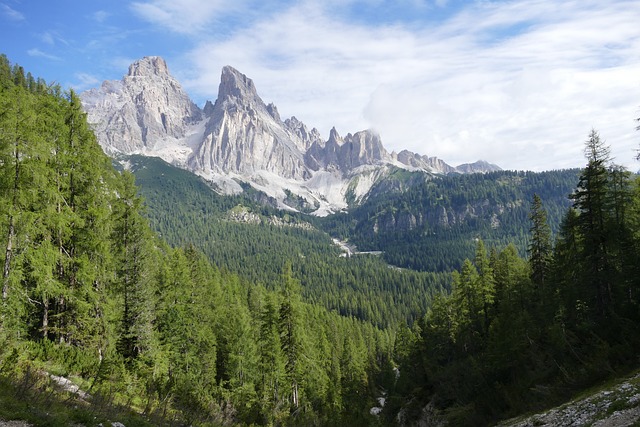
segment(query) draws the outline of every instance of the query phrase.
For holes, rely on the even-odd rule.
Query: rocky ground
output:
[[[532,427],[536,426],[553,427],[578,426],[605,427],[617,427],[640,426],[640,372],[635,375],[614,385],[608,386],[593,394],[576,399],[570,402],[542,413],[517,418],[500,423],[498,427]]]

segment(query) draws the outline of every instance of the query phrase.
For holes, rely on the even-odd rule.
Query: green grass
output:
[[[19,380],[0,375],[0,420],[22,420],[34,426],[53,427],[65,427],[71,425],[80,424],[87,427],[100,425],[107,426],[111,425],[111,421],[118,421],[129,427],[145,427],[158,425],[158,422],[151,422],[125,408],[101,404],[97,405],[82,400],[70,393],[62,391],[53,386],[44,372],[35,371],[27,369]]]

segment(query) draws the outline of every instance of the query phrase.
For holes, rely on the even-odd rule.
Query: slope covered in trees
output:
[[[340,257],[341,251],[326,233],[314,226],[317,218],[279,211],[261,203],[261,195],[219,196],[200,177],[169,165],[161,160],[132,156],[126,161],[135,175],[148,208],[147,214],[153,227],[172,245],[194,244],[210,258],[219,268],[234,272],[252,283],[260,283],[271,289],[279,282],[280,267],[288,261],[292,262],[292,274],[302,283],[302,294],[306,301],[321,305],[344,316],[354,316],[382,327],[406,322],[411,323],[427,309],[431,295],[448,287],[450,282],[449,274],[393,269],[377,256],[361,255],[348,258]]]
[[[259,193],[243,199],[218,198],[205,184],[167,168],[158,176],[140,162],[135,174],[115,170],[94,139],[75,94],[35,78],[0,55],[0,264],[2,268],[0,311],[0,418],[26,416],[37,425],[93,424],[133,410],[130,425],[377,425],[418,418],[426,404],[457,425],[480,425],[551,404],[599,380],[637,366],[640,347],[639,321],[640,181],[609,160],[608,148],[594,130],[585,143],[587,165],[583,170],[538,174],[505,172],[492,175],[431,179],[418,186],[402,187],[405,172],[397,171],[400,191],[374,196],[354,213],[319,221],[279,212],[254,203]],[[450,292],[443,274],[400,271],[373,257],[344,259],[319,226],[366,248],[381,249],[397,264],[444,270],[455,267]],[[54,402],[58,380],[52,374],[70,377],[88,393],[80,400],[64,395],[69,412],[63,420],[57,413],[63,402]],[[379,418],[369,413],[381,386],[388,390],[387,403]],[[425,249],[440,235],[447,238],[435,257]],[[135,180],[140,181],[151,208],[146,214]],[[406,319],[409,325],[395,330],[380,327]],[[566,194],[572,194],[569,209],[562,208]],[[149,219],[162,236],[153,234]],[[443,258],[449,246],[452,259]]]
[[[100,148],[88,126],[76,95],[35,79],[0,56],[0,235],[2,275],[0,310],[0,387],[14,389],[21,400],[0,406],[0,417],[11,416],[17,404],[40,424],[55,424],[51,398],[55,385],[49,374],[72,376],[89,394],[66,422],[91,421],[127,407],[142,415],[136,422],[153,425],[286,424],[369,424],[376,378],[390,369],[392,335],[367,323],[333,313],[302,301],[300,284],[286,261],[271,268],[278,273],[270,289],[218,269],[191,245],[171,248],[151,232],[131,172],[117,172]]]
[[[552,247],[546,212],[539,197],[533,197],[530,213],[530,240],[527,259],[520,256],[513,245],[487,251],[481,240],[472,260],[467,259],[455,274],[451,294],[435,298],[426,316],[404,333],[399,356],[402,375],[395,392],[400,406],[408,401],[414,401],[415,407],[405,407],[405,414],[418,411],[429,402],[434,407],[444,410],[446,417],[456,425],[484,425],[502,418],[547,406],[613,374],[637,368],[640,337],[637,327],[640,316],[638,294],[640,287],[638,260],[640,255],[640,180],[610,161],[607,147],[596,131],[591,131],[585,145],[587,165],[580,173],[576,189],[572,196],[573,205],[565,214],[557,239]]]
[[[346,315],[352,315],[382,326],[406,321],[410,324],[426,310],[433,294],[450,287],[450,271],[473,253],[476,239],[483,238],[488,244],[499,246],[514,241],[520,254],[525,254],[528,241],[527,216],[532,194],[543,194],[552,230],[557,231],[562,214],[570,204],[569,195],[577,182],[578,170],[537,173],[502,172],[486,174],[427,177],[423,174],[399,171],[379,184],[365,204],[348,213],[319,218],[293,213],[284,213],[270,206],[265,196],[248,188],[244,195],[219,196],[199,177],[155,159],[133,156],[125,161],[134,173],[142,195],[146,201],[151,224],[172,246],[192,242],[220,267],[237,273],[248,280],[270,286],[277,281],[279,265],[294,258],[293,273],[303,284],[304,298]],[[348,241],[364,251],[382,251],[381,258],[369,256],[339,258],[340,251],[331,241],[329,235]],[[234,209],[245,214],[245,220],[232,220]],[[441,223],[442,212],[452,220]],[[406,269],[389,269],[389,264]]]
[[[500,171],[483,174],[428,176],[421,173],[398,170],[394,175],[378,184],[364,203],[346,213],[327,217],[321,224],[331,234],[352,242],[362,250],[383,252],[384,259],[391,264],[420,271],[447,272],[460,268],[464,259],[472,256],[476,239],[483,239],[488,245],[498,247],[513,243],[521,255],[525,254],[528,241],[527,217],[533,194],[539,194],[548,213],[549,226],[556,232],[566,209],[570,206],[569,195],[577,184],[579,170],[568,170],[541,172]]]

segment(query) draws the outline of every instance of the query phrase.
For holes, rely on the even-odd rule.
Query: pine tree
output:
[[[540,198],[537,194],[534,194],[532,205],[529,216],[531,223],[530,233],[531,239],[528,247],[529,261],[531,268],[531,278],[538,295],[538,300],[541,306],[545,307],[547,289],[545,289],[550,271],[549,271],[552,259],[551,230],[547,222],[547,215]]]
[[[290,400],[293,411],[299,407],[299,360],[302,349],[302,342],[300,324],[300,283],[292,276],[291,264],[287,263],[284,268],[282,275],[282,297],[279,312],[279,325],[281,344],[283,352],[285,356],[285,368],[287,377],[290,387]]]
[[[118,350],[123,357],[130,362],[141,353],[145,353],[153,344],[152,310],[153,306],[153,291],[151,282],[150,259],[153,252],[148,226],[141,214],[141,199],[138,197],[133,175],[126,170],[122,175],[120,180],[119,197],[113,205],[114,228],[112,238],[114,242],[114,256],[116,264],[116,285],[118,289],[118,294],[122,296],[120,337],[118,343]]]
[[[266,295],[264,305],[260,317],[260,329],[258,338],[259,358],[259,370],[261,378],[259,385],[262,411],[267,423],[272,423],[278,416],[278,412],[283,402],[283,396],[285,384],[285,358],[282,349],[281,340],[279,332],[278,303],[275,299],[274,295]]]
[[[597,131],[592,130],[585,144],[585,155],[588,162],[580,177],[577,190],[572,196],[574,207],[579,213],[579,228],[583,240],[584,272],[584,281],[594,294],[587,303],[593,303],[592,309],[599,315],[604,316],[612,309],[612,293],[610,254],[610,239],[608,233],[608,217],[611,207],[608,190],[609,186],[609,176],[610,148],[601,140]]]
[[[484,337],[488,332],[492,314],[491,312],[496,292],[494,274],[489,261],[483,241],[479,240],[476,247],[475,266],[478,273],[477,281],[475,285],[477,289],[478,295],[480,302],[480,308],[482,315],[481,320],[480,332]]]

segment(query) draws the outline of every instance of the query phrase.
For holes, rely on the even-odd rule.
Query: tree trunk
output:
[[[49,302],[48,298],[44,298],[43,301],[43,311],[42,326],[43,338],[46,339],[48,338],[48,322],[49,306]]]
[[[6,250],[4,266],[3,271],[3,278],[2,297],[3,301],[7,299],[8,295],[9,285],[9,279],[10,269],[13,247],[13,241],[15,233],[14,223],[14,219],[12,216],[10,220],[8,238]]]

